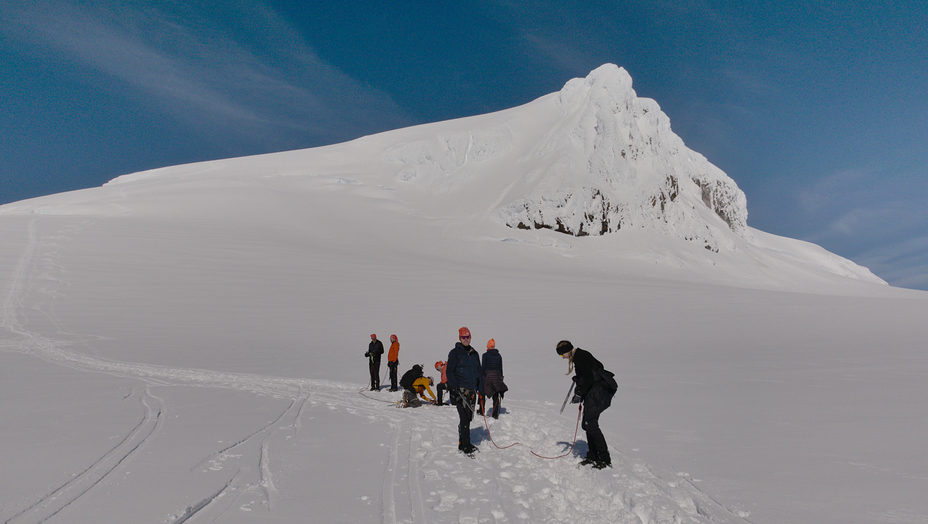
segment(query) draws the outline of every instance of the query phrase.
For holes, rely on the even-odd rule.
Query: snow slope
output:
[[[629,522],[926,522],[928,461],[924,452],[928,366],[925,349],[928,294],[888,287],[861,267],[812,245],[737,226],[743,213],[736,188],[710,167],[690,172],[674,165],[679,195],[641,215],[605,215],[622,228],[582,237],[556,232],[557,218],[569,225],[592,200],[552,199],[559,187],[598,188],[609,202],[641,202],[641,196],[594,166],[577,160],[612,146],[563,145],[587,120],[617,126],[583,103],[566,103],[599,85],[621,85],[621,70],[606,68],[552,96],[500,113],[405,129],[325,148],[168,168],[121,177],[102,187],[0,206],[0,442],[0,519],[4,522]],[[500,420],[474,421],[472,435],[481,451],[473,461],[456,453],[456,413],[448,407],[396,410],[397,393],[365,391],[368,334],[399,335],[401,369],[446,358],[461,325],[468,325],[480,346],[492,337],[503,355],[509,391]],[[575,445],[577,406],[558,412],[570,381],[553,345],[563,337],[592,352],[618,377],[619,393],[601,421],[616,464],[608,471],[577,468],[586,446],[582,430]],[[553,228],[520,229],[505,218],[518,207],[537,210]],[[706,201],[693,173],[714,177],[722,189]],[[663,177],[647,177],[634,187],[661,192]],[[658,118],[643,134],[671,141]],[[561,144],[538,156],[538,143]]]

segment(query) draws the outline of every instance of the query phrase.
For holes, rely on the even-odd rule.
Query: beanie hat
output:
[[[574,348],[570,342],[566,340],[562,340],[557,344],[556,349],[558,355],[563,355],[573,350]]]
[[[390,337],[390,340],[393,342],[397,342],[397,336],[394,334],[393,333]]]
[[[487,346],[487,350],[491,349],[495,349],[495,339],[492,339],[492,338],[488,341]]]
[[[437,361],[435,364],[435,369],[438,369],[445,364],[441,361]]]
[[[469,337],[472,335],[467,327],[461,327],[459,330],[459,338]]]
[[[376,334],[371,334],[371,339],[376,339]]]

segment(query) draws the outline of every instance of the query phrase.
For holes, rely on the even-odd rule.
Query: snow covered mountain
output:
[[[508,225],[523,228],[545,227],[577,236],[607,234],[625,227],[660,232],[703,243],[707,249],[718,252],[722,229],[748,239],[746,198],[733,181],[699,154],[689,150],[671,130],[669,120],[653,100],[638,98],[632,88],[632,80],[625,70],[606,64],[585,78],[571,80],[552,100],[560,111],[561,120],[519,161],[524,164],[540,159],[543,167],[523,176],[534,178],[529,196],[504,206],[497,215]],[[706,208],[716,216],[705,214]]]
[[[732,179],[684,144],[671,130],[669,120],[654,101],[636,97],[627,71],[607,63],[584,78],[569,81],[562,90],[519,107],[490,114],[402,129],[323,148],[165,168],[118,177],[100,190],[74,195],[46,197],[2,207],[0,213],[82,213],[81,206],[106,207],[112,212],[136,213],[140,210],[116,203],[129,195],[163,193],[162,198],[193,198],[197,187],[235,180],[240,184],[308,195],[332,181],[341,186],[339,206],[317,220],[333,221],[352,206],[362,204],[374,188],[385,191],[375,198],[391,200],[387,214],[399,212],[421,217],[423,223],[433,220],[453,221],[468,231],[542,246],[566,256],[580,256],[580,251],[595,245],[610,252],[608,257],[703,273],[705,278],[744,287],[791,288],[853,279],[884,283],[868,270],[811,244],[766,234],[748,227],[746,197]],[[587,236],[614,237],[605,244],[570,239]],[[238,214],[263,208],[243,201]],[[124,196],[114,199],[104,196],[115,192]],[[494,223],[522,233],[492,227]],[[406,247],[417,252],[422,246],[410,245]],[[563,234],[545,236],[544,230]]]
[[[0,465],[0,521],[11,524],[71,522],[284,522],[639,523],[923,522],[928,512],[924,489],[928,461],[924,449],[928,294],[889,287],[866,270],[815,245],[766,234],[747,226],[744,196],[730,179],[682,144],[655,103],[636,98],[624,70],[606,65],[554,94],[506,111],[386,132],[329,147],[163,168],[119,177],[101,187],[0,205]],[[457,454],[456,412],[450,408],[394,409],[399,393],[369,392],[365,353],[370,333],[399,335],[401,369],[445,359],[465,324],[481,346],[492,336],[505,361],[507,392],[500,420],[475,420],[471,439],[482,449],[474,460]],[[558,413],[571,380],[553,345],[565,338],[590,351],[615,374],[620,390],[601,420],[615,468],[598,472],[576,466],[586,447],[576,408]]]

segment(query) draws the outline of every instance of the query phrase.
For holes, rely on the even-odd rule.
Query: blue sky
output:
[[[810,241],[868,267],[894,285],[928,290],[928,11],[917,2],[880,1],[822,2],[583,1],[359,2],[212,1],[189,2],[1,0],[0,5],[0,203],[103,184],[118,175],[175,164],[324,145],[398,127],[468,116],[517,106],[559,89],[571,78],[584,76],[603,63],[614,63],[630,71],[637,94],[657,101],[687,145],[724,170],[747,194],[750,226],[772,233]]]

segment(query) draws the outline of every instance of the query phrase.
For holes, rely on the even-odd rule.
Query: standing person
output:
[[[598,470],[611,466],[611,459],[604,436],[599,426],[599,417],[604,410],[608,408],[617,389],[617,385],[612,373],[605,370],[603,364],[588,352],[580,348],[575,348],[568,340],[561,340],[556,347],[556,351],[561,357],[569,360],[569,372],[574,371],[575,392],[572,403],[583,402],[582,427],[586,432],[589,451],[580,465],[591,465]]]
[[[363,355],[369,359],[369,367],[371,383],[370,391],[376,391],[380,389],[380,370],[381,357],[384,352],[384,350],[382,342],[378,340],[376,334],[372,334],[368,351]]]
[[[440,381],[436,388],[437,392],[437,405],[443,405],[443,391],[446,391],[448,389],[447,384],[446,366],[445,362],[441,361],[437,361],[435,364],[435,369],[440,372]]]
[[[499,416],[501,399],[508,388],[503,381],[503,362],[495,343],[495,339],[490,339],[487,344],[487,349],[482,358],[483,378],[483,394],[481,397],[481,402],[480,413],[485,412],[485,398],[492,398],[493,402],[493,407],[491,416],[497,420]]]
[[[459,331],[459,341],[449,353],[446,370],[449,393],[452,403],[456,405],[459,416],[459,450],[470,456],[479,449],[471,444],[470,431],[470,423],[473,418],[476,400],[476,392],[482,390],[482,372],[479,353],[470,345],[471,333],[467,327],[461,327]]]
[[[399,364],[398,357],[400,347],[396,334],[390,335],[391,345],[388,356],[388,367],[390,371],[391,386],[390,391],[393,392],[398,391],[398,376],[397,378]]]

